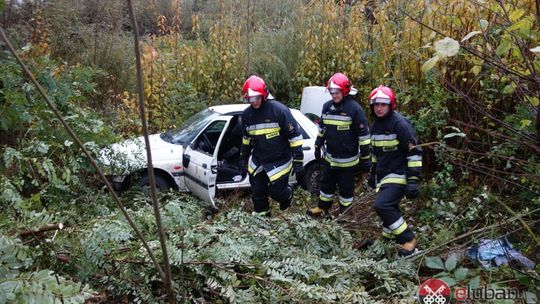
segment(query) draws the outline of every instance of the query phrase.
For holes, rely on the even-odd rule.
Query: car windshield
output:
[[[220,114],[213,110],[207,109],[198,113],[184,122],[180,127],[173,129],[161,134],[160,137],[165,141],[175,144],[181,144],[183,145],[192,141],[195,136],[211,121]]]

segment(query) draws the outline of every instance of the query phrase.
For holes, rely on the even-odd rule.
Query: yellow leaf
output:
[[[527,127],[531,125],[532,121],[527,119],[524,119],[520,121],[521,126],[519,127],[522,129]]]
[[[471,72],[476,76],[480,73],[481,69],[481,66],[477,65],[475,65],[472,69],[471,67]]]
[[[433,68],[439,60],[441,58],[437,55],[436,55],[430,59],[423,64],[421,68],[422,72],[424,72],[425,73]]]
[[[498,56],[500,56],[506,53],[510,50],[511,46],[511,44],[509,40],[505,39],[504,38],[497,48],[495,52]]]
[[[531,20],[528,18],[524,18],[522,19],[516,23],[515,23],[505,30],[509,31],[508,32],[520,29],[521,30],[529,30],[531,29],[533,24]]]
[[[512,11],[509,16],[509,17],[512,22],[514,22],[520,18],[522,17],[525,12],[526,11],[522,9],[518,9],[513,11]]]
[[[509,94],[513,93],[515,89],[515,85],[511,84],[507,84],[503,90],[503,94]]]

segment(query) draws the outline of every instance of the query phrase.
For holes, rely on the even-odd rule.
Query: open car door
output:
[[[209,203],[216,208],[214,200],[216,192],[217,164],[217,156],[221,142],[232,118],[231,116],[220,116],[210,123],[186,148],[183,157],[183,162],[186,186],[190,191],[202,200]]]

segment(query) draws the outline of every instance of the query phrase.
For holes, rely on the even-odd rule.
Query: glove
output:
[[[415,179],[409,179],[407,180],[406,193],[406,197],[409,199],[413,199],[418,197],[420,193],[419,188],[418,181]]]
[[[304,168],[302,163],[295,163],[293,166],[293,174],[295,174],[297,182],[300,187],[302,187],[302,189],[307,190],[307,187],[305,179],[305,173]]]
[[[369,159],[360,159],[359,166],[360,171],[363,173],[369,173],[371,169],[372,165],[371,160]]]
[[[321,148],[319,147],[315,147],[315,153],[314,151],[315,160],[318,162],[322,161],[321,160]]]
[[[376,181],[375,174],[373,173],[371,173],[368,178],[367,183],[368,181],[368,186],[373,189],[377,188],[376,187]]]

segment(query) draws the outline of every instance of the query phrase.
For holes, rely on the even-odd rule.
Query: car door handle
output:
[[[302,150],[306,151],[311,150],[311,147],[307,146],[303,146]]]
[[[211,172],[214,174],[218,173],[217,172],[217,166],[213,165],[215,166],[211,166]]]

